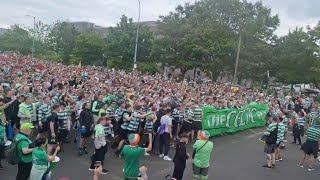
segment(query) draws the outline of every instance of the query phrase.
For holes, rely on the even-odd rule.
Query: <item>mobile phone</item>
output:
[[[101,166],[101,161],[96,161],[94,166],[97,168]]]

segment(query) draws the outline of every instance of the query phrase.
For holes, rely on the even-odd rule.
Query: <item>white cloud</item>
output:
[[[23,26],[32,26],[32,19],[25,16],[27,14],[34,15],[37,19],[47,23],[51,23],[57,20],[84,21],[90,21],[102,26],[108,26],[116,24],[119,20],[122,14],[124,14],[137,20],[138,14],[138,0],[92,0],[88,3],[90,1],[70,0],[11,0],[9,1],[1,2],[0,21],[0,27],[6,27],[12,24],[19,24]],[[320,5],[320,0],[262,0],[264,4],[271,8],[274,14],[279,14],[281,22],[280,28],[278,29],[277,33],[281,35],[286,34],[289,29],[293,29],[297,26],[315,25],[320,18],[320,11],[317,10]],[[160,15],[165,15],[174,10],[177,5],[196,1],[194,0],[141,0],[141,20],[144,21],[157,20]],[[259,0],[250,0],[248,1],[255,2]]]

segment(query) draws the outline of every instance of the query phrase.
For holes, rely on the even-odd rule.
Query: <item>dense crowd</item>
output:
[[[9,139],[17,145],[19,158],[17,180],[43,180],[50,177],[51,171],[49,163],[57,161],[57,153],[62,150],[65,144],[74,141],[77,146],[79,157],[89,153],[87,146],[95,146],[89,170],[95,171],[95,179],[100,174],[109,173],[103,166],[108,143],[115,149],[115,155],[124,158],[124,179],[147,179],[146,168],[140,166],[140,159],[143,155],[147,156],[152,152],[167,161],[174,161],[175,165],[173,178],[181,180],[189,156],[184,145],[190,141],[194,142],[193,165],[194,179],[207,179],[209,164],[213,146],[209,140],[210,134],[202,129],[202,107],[208,105],[213,106],[217,109],[230,108],[239,108],[253,102],[270,105],[270,116],[273,121],[267,130],[266,137],[270,139],[275,130],[282,136],[276,135],[277,141],[271,145],[266,145],[265,151],[270,158],[266,167],[271,168],[275,164],[270,160],[280,160],[282,156],[278,154],[277,159],[271,157],[277,148],[284,145],[284,134],[289,123],[294,122],[288,119],[297,119],[299,134],[294,131],[295,139],[301,144],[302,127],[307,116],[317,117],[316,110],[312,109],[314,103],[311,98],[297,98],[277,96],[268,96],[258,90],[233,87],[229,84],[224,84],[207,82],[201,84],[191,81],[184,81],[180,83],[157,74],[153,75],[136,72],[128,73],[121,71],[91,66],[69,66],[40,60],[34,61],[24,58],[9,58],[0,60],[1,71],[0,76],[1,85],[0,90],[0,116],[2,124],[0,128],[0,143],[5,144]],[[170,147],[174,147],[177,151],[173,159],[169,157]],[[280,126],[278,122],[285,124]]]

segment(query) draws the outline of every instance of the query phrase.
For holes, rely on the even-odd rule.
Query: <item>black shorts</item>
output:
[[[173,120],[172,123],[172,129],[173,135],[177,135],[178,127],[178,121]]]
[[[118,135],[120,140],[124,140],[128,139],[128,130],[120,128],[119,133]]]
[[[267,154],[271,154],[275,153],[275,151],[277,148],[277,144],[266,144],[264,148],[264,152]]]
[[[185,121],[184,122],[182,126],[182,132],[190,132],[192,129],[192,123]]]
[[[67,138],[69,131],[66,129],[59,129],[58,140],[58,142],[62,142],[63,141]]]
[[[202,130],[202,122],[198,121],[193,121],[192,124],[192,130],[193,130],[197,131]]]
[[[309,155],[313,155],[315,159],[316,158],[318,157],[318,150],[319,146],[318,142],[314,141],[307,141],[302,145],[301,150],[304,151],[305,154]]]
[[[43,133],[48,132],[49,128],[49,123],[47,122],[42,122],[42,126],[41,127],[38,123],[39,131],[38,129],[39,133]]]
[[[57,137],[53,137],[52,138],[51,133],[48,138],[48,144],[54,145],[57,144],[58,140],[57,142]],[[56,135],[57,135],[57,134],[56,133]]]

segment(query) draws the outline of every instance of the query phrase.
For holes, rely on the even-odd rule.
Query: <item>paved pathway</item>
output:
[[[300,168],[296,166],[300,154],[298,146],[289,144],[287,148],[284,152],[284,161],[277,164],[277,168],[272,170],[262,168],[262,165],[265,164],[266,158],[263,152],[263,146],[258,140],[262,133],[262,129],[253,129],[231,135],[213,138],[214,146],[214,152],[211,159],[211,166],[209,172],[209,180],[292,180],[307,179],[309,180],[318,178],[320,174],[320,167],[318,163],[315,172],[309,172],[304,168]],[[53,175],[53,180],[63,177],[68,177],[72,180],[91,180],[92,174],[88,171],[89,163],[89,154],[79,158],[75,152],[75,148],[73,144],[67,144],[64,152],[59,155],[62,160],[57,170]],[[143,158],[142,165],[149,167],[149,180],[159,180],[164,179],[164,176],[173,172],[173,163],[165,161],[155,156]],[[122,180],[122,172],[123,160],[116,158],[111,150],[106,155],[106,167],[110,172],[110,174],[101,176],[101,180]],[[6,165],[6,169],[0,171],[0,180],[14,180],[17,170],[15,166]],[[187,168],[184,175],[184,180],[192,180],[191,159],[187,162]],[[192,155],[192,149],[190,144],[187,151]],[[171,157],[173,157],[174,150],[171,150]],[[89,153],[94,152],[91,148]],[[290,136],[289,141],[293,138]]]

